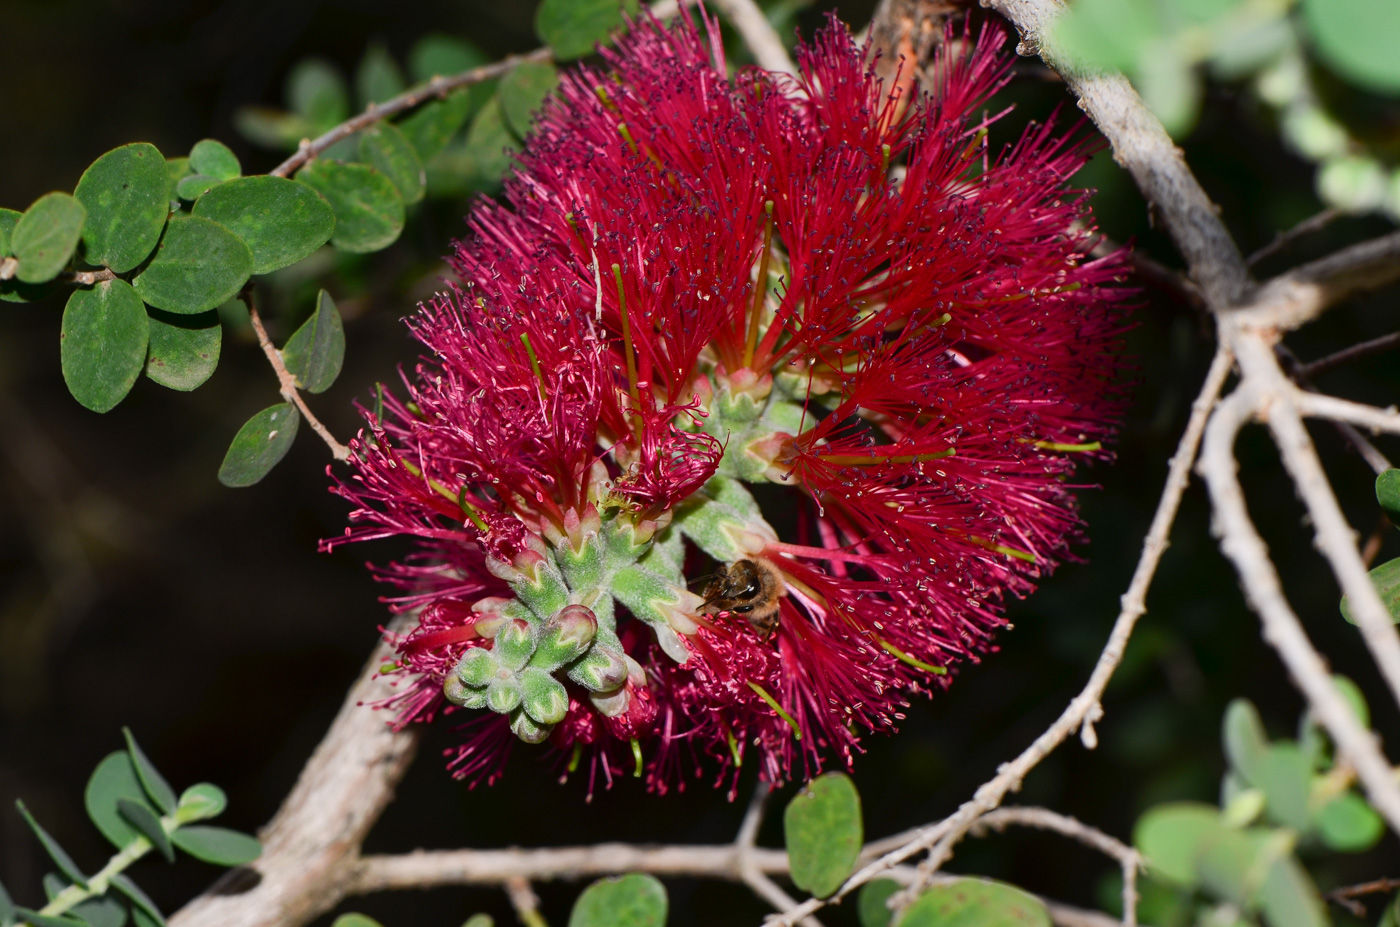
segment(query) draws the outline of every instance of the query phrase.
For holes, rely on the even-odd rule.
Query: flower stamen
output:
[[[871,635],[884,651],[904,663],[937,675],[945,675],[948,671],[946,667],[933,665],[918,659],[906,653],[891,643],[877,636]]]
[[[742,366],[747,368],[752,366],[758,341],[760,323],[767,290],[767,281],[772,239],[774,202],[770,199],[765,201],[765,211],[764,228],[760,258],[748,323],[746,342]]]
[[[802,737],[801,730],[797,723],[787,711],[760,685],[752,681],[746,681],[747,685],[767,703],[780,718],[790,726],[794,733],[794,739],[800,741]]]

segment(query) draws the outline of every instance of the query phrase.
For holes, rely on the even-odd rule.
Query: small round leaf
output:
[[[1274,927],[1329,927],[1332,923],[1324,903],[1310,875],[1293,857],[1289,856],[1275,860],[1270,866],[1257,895],[1258,903],[1263,912],[1265,922]]]
[[[396,124],[424,162],[443,149],[466,121],[471,111],[471,99],[467,89],[459,89],[448,94],[445,98],[427,103]]]
[[[503,77],[497,90],[503,115],[508,126],[517,136],[523,138],[529,131],[535,114],[559,81],[557,70],[548,62],[523,62]]]
[[[172,842],[179,848],[201,860],[223,866],[239,866],[258,858],[262,851],[262,845],[252,836],[224,828],[202,825],[193,825],[179,828],[171,836]]]
[[[1327,803],[1319,812],[1317,822],[1322,839],[1330,848],[1343,852],[1362,852],[1374,846],[1385,833],[1384,822],[1365,800],[1353,793],[1345,793]]]
[[[165,196],[167,201],[173,201],[179,199],[178,185],[181,180],[190,174],[189,157],[166,159],[165,163],[167,184]]]
[[[917,899],[906,911],[899,923],[901,927],[1050,927],[1051,921],[1044,904],[1033,896],[1011,885],[982,879],[965,878],[932,887]]]
[[[165,387],[181,391],[193,390],[208,380],[216,368],[220,357],[222,328],[216,311],[194,315],[182,315],[151,309],[149,313],[149,342],[145,371],[147,377]]]
[[[901,889],[900,884],[891,879],[876,879],[863,885],[859,892],[857,902],[857,911],[861,927],[890,927],[894,913],[887,905],[889,898]]]
[[[602,879],[588,886],[575,903],[568,922],[568,927],[663,927],[667,919],[668,901],[664,886],[652,875],[634,873],[617,878]]]
[[[408,61],[409,72],[415,82],[426,82],[436,76],[449,76],[486,64],[491,60],[478,47],[458,37],[439,33],[426,35],[418,40],[409,52]]]
[[[150,804],[137,776],[134,764],[126,751],[117,751],[104,758],[91,775],[85,791],[84,800],[88,817],[101,833],[118,849],[125,848],[140,833],[119,813],[118,802],[125,801]]]
[[[197,201],[192,211],[193,215],[213,220],[237,235],[252,250],[254,274],[265,274],[297,262],[327,242],[335,229],[335,216],[328,202],[313,189],[304,184],[284,178],[271,176],[253,176],[229,181],[215,187]]]
[[[512,152],[518,149],[518,144],[508,130],[498,100],[492,100],[478,113],[466,135],[465,146],[471,157],[476,178],[496,184],[512,164]]]
[[[169,211],[168,180],[165,161],[157,148],[149,143],[136,143],[120,147],[104,154],[85,171],[73,195],[88,210],[83,232],[86,261],[105,265],[118,274],[136,268],[151,252],[158,242]]]
[[[10,245],[11,235],[15,226],[22,214],[16,210],[0,208],[0,258],[11,255]]]
[[[234,438],[219,471],[219,479],[224,485],[237,488],[253,485],[261,480],[289,451],[299,423],[299,414],[292,404],[282,403],[268,408],[256,414],[245,423]]]
[[[1134,829],[1134,844],[1143,855],[1152,874],[1169,882],[1188,887],[1197,885],[1198,875],[1195,862],[1205,839],[1223,828],[1219,809],[1202,803],[1178,802],[1157,805],[1145,813],[1138,821]]]
[[[144,307],[130,285],[119,278],[73,291],[64,310],[61,329],[61,367],[66,384],[78,403],[96,412],[105,412],[115,407],[130,390],[143,367],[147,348],[149,327]]]
[[[1228,705],[1222,723],[1222,737],[1227,757],[1232,767],[1249,784],[1258,785],[1259,770],[1269,746],[1269,742],[1257,710],[1248,699],[1237,698]]]
[[[174,217],[169,223],[153,260],[134,280],[135,291],[149,304],[159,309],[182,314],[196,314],[212,310],[238,293],[252,272],[253,258],[249,248],[232,232],[206,217]]]
[[[335,305],[329,294],[323,290],[318,295],[317,308],[290,338],[282,350],[284,364],[297,380],[298,385],[312,393],[320,393],[331,386],[341,370],[345,351],[343,324]]]
[[[380,250],[396,240],[404,226],[404,202],[393,183],[382,173],[364,164],[346,164],[318,158],[298,172],[297,179],[319,192],[330,204],[335,216],[336,226],[330,242],[338,248],[354,253],[365,253]]]
[[[53,192],[34,201],[17,222],[10,238],[10,247],[19,263],[15,278],[24,283],[41,283],[52,279],[60,273],[73,255],[81,236],[86,216],[86,209],[77,199],[67,193]]]
[[[831,772],[818,777],[810,782],[791,800],[784,813],[785,842],[790,860],[792,881],[798,886],[819,897],[826,897],[835,891],[852,871],[862,843],[863,829],[859,796],[850,777],[841,772]]]
[[[321,59],[307,59],[297,64],[288,76],[286,91],[287,99],[293,112],[306,119],[316,133],[327,130],[345,120],[349,113],[349,98],[342,78],[333,65]]]
[[[381,923],[368,916],[358,913],[349,913],[340,916],[332,923],[331,927],[382,927]]]
[[[1264,756],[1258,772],[1257,786],[1265,793],[1267,816],[1275,822],[1300,832],[1307,829],[1309,819],[1308,802],[1311,779],[1311,764],[1302,749],[1292,742],[1280,742],[1270,746]]]
[[[1375,491],[1378,503],[1394,523],[1400,523],[1400,469],[1387,469],[1377,476],[1375,484]],[[3,253],[3,242],[0,242],[0,253]]]
[[[591,54],[597,44],[605,42],[611,34],[625,25],[624,12],[635,17],[639,8],[637,0],[626,0],[620,3],[616,0],[543,0],[535,14],[535,31],[542,41],[553,49],[555,60],[565,61]]]
[[[218,186],[221,182],[212,176],[199,173],[191,173],[179,179],[176,185],[176,193],[181,200],[190,201],[196,201],[208,191]]]
[[[1389,614],[1396,621],[1400,621],[1400,557],[1386,562],[1370,570],[1368,574]],[[1356,624],[1349,597],[1344,596],[1340,603],[1340,612],[1349,623]]]
[[[404,77],[396,61],[382,44],[374,43],[367,48],[358,65],[355,78],[358,101],[362,107],[372,103],[381,103],[403,92],[405,88]]]
[[[1302,19],[1321,58],[1341,75],[1365,88],[1383,93],[1400,93],[1400,56],[1395,55],[1395,41],[1400,32],[1400,7],[1391,0],[1301,0]]]
[[[191,150],[188,163],[192,172],[212,177],[219,181],[226,181],[239,177],[241,173],[241,165],[236,155],[225,144],[213,139],[203,139],[195,144]]]
[[[184,791],[179,798],[177,810],[177,817],[182,824],[198,820],[210,819],[221,814],[227,805],[227,798],[222,789],[211,783],[198,783]]]
[[[390,179],[398,190],[405,203],[412,204],[423,198],[426,181],[423,164],[416,150],[401,131],[391,124],[383,123],[362,133],[359,142],[359,154],[362,159]]]

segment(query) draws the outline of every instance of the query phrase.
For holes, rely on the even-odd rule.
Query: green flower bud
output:
[[[563,720],[568,710],[569,698],[564,686],[547,672],[534,668],[527,668],[520,676],[523,698],[521,706],[532,719],[543,725],[553,725]]]
[[[486,691],[486,700],[488,708],[498,713],[507,713],[515,709],[520,703],[522,699],[522,688],[518,680],[514,677],[503,679],[495,679]]]
[[[605,693],[590,693],[590,700],[596,709],[606,717],[618,717],[625,713],[630,705],[631,694],[626,687],[620,687],[614,691]]]
[[[534,630],[528,622],[515,618],[503,626],[495,638],[495,653],[501,666],[513,673],[526,665],[535,648]]]
[[[527,743],[536,744],[540,743],[547,739],[553,728],[553,725],[542,725],[533,720],[524,710],[518,710],[511,716],[511,730],[521,740]]]
[[[540,642],[531,660],[531,665],[547,671],[551,671],[572,661],[587,651],[598,633],[598,622],[592,611],[585,606],[574,604],[565,607],[546,622],[540,634]]]
[[[467,685],[473,687],[484,687],[495,678],[500,667],[498,658],[493,651],[482,647],[472,647],[463,654],[456,667],[454,675]]]
[[[482,687],[474,687],[466,685],[455,675],[449,675],[444,682],[443,691],[446,698],[454,704],[468,708],[481,708],[486,706],[487,702],[486,689]]]
[[[622,652],[606,646],[594,646],[587,654],[569,669],[568,676],[571,680],[594,692],[608,692],[619,688],[627,681],[628,667]]]

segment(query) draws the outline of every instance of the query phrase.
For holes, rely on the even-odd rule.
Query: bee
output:
[[[742,615],[760,636],[766,638],[778,629],[779,621],[779,602],[786,589],[778,569],[768,561],[760,559],[741,559],[719,569],[704,591],[704,608],[713,607],[713,612],[727,612]]]

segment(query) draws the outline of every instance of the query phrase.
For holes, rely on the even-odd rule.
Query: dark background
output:
[[[346,505],[326,491],[327,450],[307,432],[269,478],[251,489],[225,490],[214,478],[228,440],[250,413],[276,401],[275,381],[246,329],[227,328],[219,372],[196,393],[174,393],[143,379],[116,411],[96,416],[69,398],[59,372],[58,328],[62,297],[31,305],[0,303],[0,799],[19,798],[91,870],[111,851],[85,819],[80,796],[89,772],[130,727],[176,788],[207,779],[227,789],[231,807],[220,823],[252,832],[272,815],[326,727],[386,617],[362,560],[390,560],[399,549],[389,542],[317,554],[316,539],[341,532]],[[281,157],[240,140],[230,121],[240,104],[280,104],[284,75],[301,56],[320,54],[348,72],[373,38],[400,58],[428,31],[467,36],[493,56],[534,47],[531,3],[229,2],[0,0],[0,205],[22,209],[47,190],[71,190],[86,165],[113,146],[144,139],[174,157],[207,135],[231,144],[249,173],[269,170]],[[1116,615],[1171,454],[1213,348],[1208,323],[1178,298],[1147,288],[1129,342],[1138,380],[1114,464],[1088,469],[1082,498],[1090,542],[1033,597],[1010,608],[1017,628],[935,702],[915,702],[898,736],[869,738],[854,771],[872,838],[946,815],[1047,726],[1083,684]],[[1218,798],[1222,708],[1237,695],[1256,700],[1274,737],[1292,736],[1301,705],[1211,538],[1203,490],[1193,485],[1127,658],[1107,693],[1097,752],[1070,741],[1032,773],[1016,801],[1051,806],[1126,839],[1139,812],[1161,800]],[[566,844],[607,839],[705,843],[731,841],[744,807],[701,785],[682,796],[649,797],[630,779],[585,803],[583,783],[556,784],[553,771],[518,748],[502,785],[473,793],[447,777],[436,756],[452,735],[437,725],[366,850]],[[329,262],[319,280],[293,281],[271,296],[275,340],[282,340],[309,310],[316,284],[341,300],[349,348],[338,385],[309,402],[342,441],[357,428],[351,403],[416,355],[399,321],[435,284],[448,239],[461,232],[462,200],[419,207],[399,244],[366,260]],[[1282,150],[1268,116],[1235,88],[1215,88],[1185,152],[1246,252],[1317,210],[1309,167]],[[1265,435],[1253,428],[1239,442],[1242,480],[1301,617],[1335,667],[1358,681],[1377,707],[1387,702],[1355,630],[1339,618],[1335,583],[1311,547],[1310,529]],[[988,874],[1079,905],[1097,906],[1114,865],[1061,837],[1016,832],[964,842],[949,871]],[[1085,172],[1104,231],[1173,267],[1180,264],[1125,175],[1103,154]],[[499,890],[446,889],[349,901],[389,925],[456,925],[478,909],[515,922]],[[1393,292],[1342,308],[1289,340],[1305,360],[1394,329]],[[671,882],[672,924],[757,923],[766,909],[739,886]],[[20,902],[36,905],[47,860],[9,804],[0,808],[0,878]],[[1365,536],[1379,521],[1368,468],[1328,428],[1313,428],[1352,524]],[[218,874],[187,858],[174,867],[144,861],[135,877],[170,912]],[[1397,364],[1378,357],[1329,376],[1324,389],[1384,406],[1397,400]],[[1008,140],[1027,117],[1064,103],[1063,89],[1029,61],[1010,95],[1021,108],[994,130]],[[1375,219],[1347,219],[1262,267],[1266,274],[1391,227]],[[1394,836],[1366,856],[1334,857],[1314,871],[1325,887],[1393,874]],[[539,885],[547,917],[562,925],[578,886]],[[1393,706],[1377,719],[1391,750],[1400,738]],[[848,4],[842,15],[863,25],[872,4]],[[829,924],[854,923],[851,905],[823,916]],[[779,816],[771,815],[762,840],[780,843]],[[800,17],[807,33],[821,21],[815,6]],[[1392,530],[1381,557],[1400,553]]]

